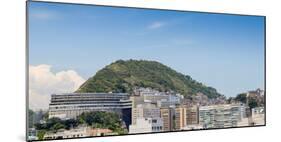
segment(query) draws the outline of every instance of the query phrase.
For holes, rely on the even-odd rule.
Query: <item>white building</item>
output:
[[[130,134],[135,133],[146,133],[157,132],[161,132],[163,129],[163,122],[162,118],[158,117],[159,118],[137,118],[136,120],[136,124],[133,124],[129,126],[129,132]]]
[[[255,126],[256,125],[263,125],[265,124],[265,120],[264,117],[265,119],[264,112],[264,107],[255,107],[257,108],[253,108],[252,111],[252,120]]]
[[[203,126],[203,128],[221,128],[232,127],[236,127],[238,123],[241,119],[240,105],[236,104],[230,104],[226,105],[222,105],[204,106],[199,108],[199,124]]]
[[[247,106],[246,108],[245,104],[241,104],[240,107],[240,113],[241,119],[239,120],[241,120],[247,117],[246,112]]]
[[[194,130],[203,129],[203,126],[198,124],[194,124],[190,125],[186,125],[183,129],[184,130]]]
[[[170,95],[165,95],[165,98],[160,99],[156,101],[158,107],[175,107],[175,106],[180,104],[181,100],[183,97],[183,96],[179,94],[174,95],[168,94]]]
[[[88,136],[87,129],[89,128],[85,127],[81,127],[77,128],[68,130],[64,130],[64,129],[57,131],[59,132],[54,133],[50,132],[45,134],[44,139],[61,139],[70,138],[85,137],[90,136],[89,134]]]
[[[130,126],[128,125],[131,124],[131,111],[132,103],[127,93],[66,93],[64,94],[52,94],[51,97],[51,101],[49,105],[49,118],[57,117],[61,119],[68,119],[75,118],[84,112],[102,111],[111,112],[117,113],[122,119],[126,124],[126,126]]]
[[[95,111],[110,111],[123,113],[121,111],[124,109],[131,109],[131,102],[129,99],[129,95],[125,93],[69,93],[67,94],[52,94],[51,97],[51,101],[49,105],[49,118],[56,117],[63,119],[74,118],[75,118],[79,115],[84,112]]]

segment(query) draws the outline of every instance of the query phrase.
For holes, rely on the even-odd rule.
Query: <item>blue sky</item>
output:
[[[65,70],[74,70],[81,76],[86,79],[92,76],[100,69],[114,61],[120,59],[138,59],[155,60],[169,66],[179,72],[189,75],[196,80],[215,88],[221,93],[227,96],[234,96],[239,93],[258,88],[263,88],[264,84],[264,18],[256,16],[245,16],[214,14],[186,12],[134,9],[78,5],[33,2],[29,2],[29,59],[30,65],[35,65],[46,64],[51,65],[54,72]]]

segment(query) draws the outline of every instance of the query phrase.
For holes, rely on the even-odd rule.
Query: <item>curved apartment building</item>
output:
[[[123,120],[126,124],[127,127],[131,122],[131,112],[132,104],[128,94],[126,93],[67,93],[65,94],[52,94],[51,97],[51,101],[49,105],[49,118],[56,117],[63,119],[66,119],[75,118],[84,112],[97,111],[101,111],[114,112],[118,114]]]

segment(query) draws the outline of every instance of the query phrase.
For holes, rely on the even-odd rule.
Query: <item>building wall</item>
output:
[[[65,130],[59,131],[56,133],[52,133],[52,132],[45,134],[44,139],[56,139],[71,138],[84,137],[91,136],[87,133],[87,129],[89,128],[85,127],[82,127],[78,128],[69,130]]]
[[[132,108],[132,124],[135,124],[136,123],[136,119],[139,118],[156,118],[160,117],[160,108],[158,108],[154,105],[150,104],[141,104],[137,106],[135,107],[137,108]]]
[[[179,108],[175,108],[175,128],[176,130],[180,130],[184,128],[185,127],[187,123],[186,122],[187,118],[186,120],[186,108],[184,107],[177,107]]]
[[[161,114],[160,116],[163,120],[163,131],[172,131],[174,126],[173,125],[173,109],[171,108],[161,108]]]
[[[199,124],[204,126],[202,127],[204,128],[221,128],[232,127],[236,127],[240,118],[241,118],[239,105],[216,105],[212,106],[208,106],[200,107],[199,110]]]
[[[187,125],[191,125],[198,124],[199,122],[199,108],[198,106],[195,106],[191,107],[187,107],[186,112],[187,117],[186,115],[187,120],[186,121]]]
[[[162,118],[158,117],[159,118],[137,118],[136,120],[136,124],[133,124],[129,126],[129,133],[144,133],[159,132],[163,131],[163,122]]]
[[[148,133],[152,132],[152,124],[150,123],[149,122],[147,119],[143,118],[137,118],[135,124],[130,125],[129,128],[129,133]]]
[[[131,113],[132,103],[130,99],[129,100],[129,95],[125,93],[70,93],[68,94],[63,94],[55,95],[57,94],[52,95],[50,104],[49,105],[49,118],[56,117],[63,119],[75,118],[84,112],[101,111],[113,112],[118,114],[123,121],[125,121],[127,128],[131,123]]]

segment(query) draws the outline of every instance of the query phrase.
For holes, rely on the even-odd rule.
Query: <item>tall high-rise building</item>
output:
[[[163,120],[163,131],[172,131],[174,126],[173,119],[174,113],[174,109],[172,108],[161,108],[160,112],[161,111],[160,115],[161,114],[160,116]]]
[[[187,122],[186,113],[186,107],[181,106],[176,108],[175,109],[175,124],[174,128],[177,130],[181,130],[185,127],[187,123],[185,122]]]
[[[187,114],[186,119],[187,117],[186,124],[189,125],[194,125],[199,123],[199,107],[197,106],[193,106],[191,107],[187,107],[186,110],[186,116]]]
[[[236,127],[239,120],[241,116],[240,109],[240,105],[236,104],[229,104],[227,105],[222,105],[204,106],[199,108],[199,122],[203,127],[204,128],[221,128],[232,127]]]
[[[140,104],[138,105],[134,108],[132,108],[132,124],[136,124],[137,117],[138,118],[156,118],[160,117],[160,108],[157,108],[155,105],[151,104],[147,103],[149,104]]]
[[[144,99],[144,97],[142,96],[131,96],[130,99],[132,103],[132,108],[134,108],[138,105],[141,104],[145,104]]]

